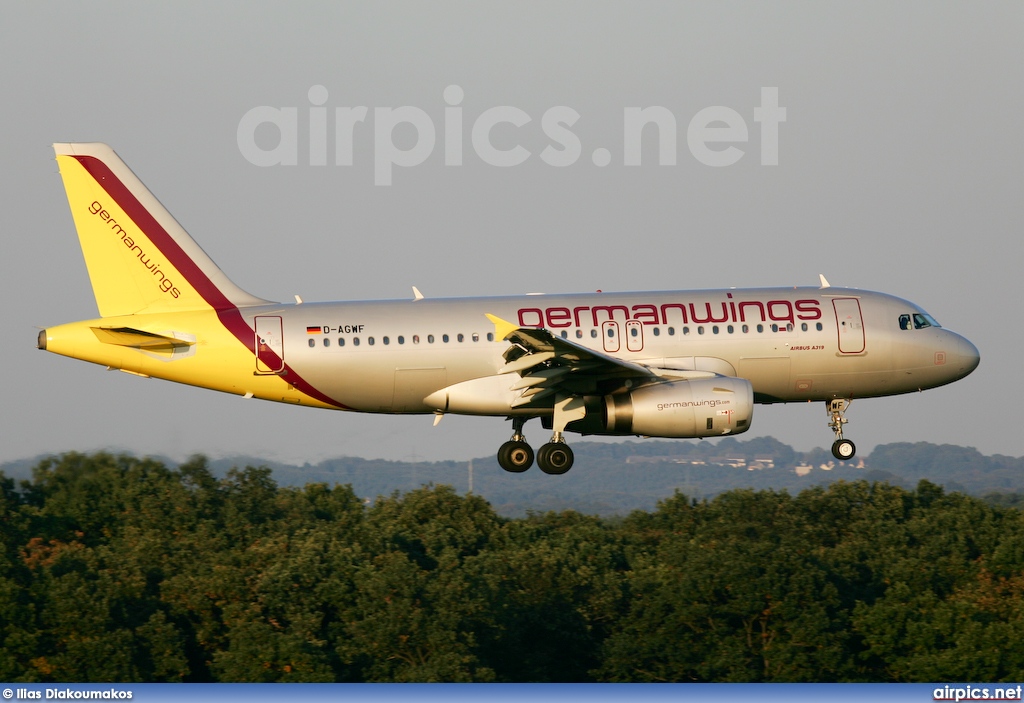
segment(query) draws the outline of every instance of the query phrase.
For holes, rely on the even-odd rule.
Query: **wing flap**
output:
[[[500,375],[511,373],[520,373],[523,371],[542,364],[555,358],[554,352],[540,352],[532,353],[528,352],[514,360],[507,363],[497,372]]]
[[[581,395],[580,388],[593,387],[600,381],[633,379],[641,381],[656,380],[659,376],[648,367],[611,356],[559,336],[544,328],[523,328],[488,313],[487,318],[495,325],[497,336],[512,343],[504,354],[506,362],[498,371],[499,375],[517,373],[520,377],[509,389],[513,391],[522,391],[512,405],[513,409],[529,405],[548,407],[560,397]]]

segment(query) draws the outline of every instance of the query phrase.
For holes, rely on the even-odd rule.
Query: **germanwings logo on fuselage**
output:
[[[686,324],[765,322],[796,324],[797,320],[806,321],[821,320],[822,314],[819,301],[812,299],[804,299],[793,301],[782,299],[764,301],[752,300],[733,300],[733,293],[727,293],[725,300],[691,303],[675,302],[658,304],[646,303],[630,305],[614,304],[595,306],[531,308],[520,308],[517,312],[520,327],[536,327],[561,328],[586,326],[588,322],[594,327],[600,326],[602,316],[606,320],[615,320],[617,314],[627,321],[634,320],[646,325],[681,323]]]
[[[160,265],[137,244],[134,239],[110,214],[99,201],[93,201],[88,208],[90,213],[98,217],[104,222],[110,225],[111,231],[121,239],[130,252],[134,253],[139,262],[153,274],[154,278],[159,277],[158,286],[160,290],[176,299],[180,297],[180,291],[160,268]]]

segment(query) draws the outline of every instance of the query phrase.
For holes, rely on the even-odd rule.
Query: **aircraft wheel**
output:
[[[540,448],[537,458],[538,464],[543,472],[552,475],[558,475],[566,473],[573,465],[574,457],[573,453],[569,446],[563,443],[547,443]]]
[[[497,456],[499,464],[503,469],[509,472],[518,473],[524,472],[532,466],[534,459],[534,453],[530,445],[523,441],[507,441],[499,449]]]
[[[852,441],[844,439],[836,440],[832,446],[832,454],[838,459],[843,461],[851,459],[855,455],[856,451],[855,445]]]

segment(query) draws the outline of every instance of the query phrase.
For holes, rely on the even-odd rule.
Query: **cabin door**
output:
[[[256,373],[281,373],[284,369],[283,338],[282,318],[278,316],[255,316]]]
[[[859,299],[855,298],[834,298],[833,305],[837,321],[839,352],[846,354],[858,354],[865,352],[865,338],[863,322]]]

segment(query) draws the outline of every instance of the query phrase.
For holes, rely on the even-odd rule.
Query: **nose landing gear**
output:
[[[845,413],[852,401],[848,399],[833,399],[827,402],[827,409],[830,419],[829,426],[834,432],[836,438],[831,449],[833,455],[837,460],[845,461],[853,458],[856,452],[855,443],[843,437],[843,427],[848,421],[845,417]]]

